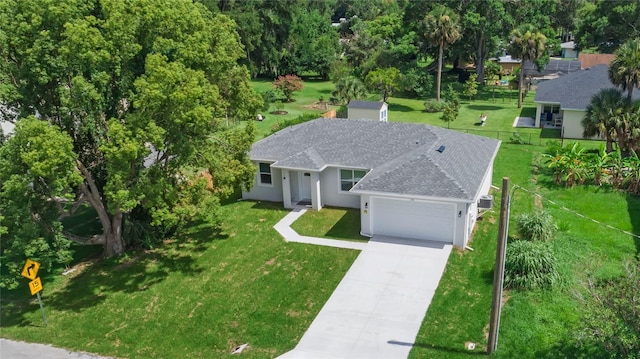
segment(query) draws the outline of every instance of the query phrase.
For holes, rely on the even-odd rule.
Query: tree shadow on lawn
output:
[[[179,243],[172,243],[170,248],[164,246],[160,249],[149,251],[142,251],[134,253],[130,259],[123,263],[113,264],[108,261],[100,261],[91,264],[81,273],[72,278],[65,287],[49,296],[47,300],[48,305],[59,310],[67,310],[78,312],[90,307],[96,306],[108,298],[111,293],[121,292],[128,293],[135,293],[149,289],[150,287],[163,281],[170,273],[181,272],[192,276],[203,272],[204,268],[199,267],[190,252],[175,248],[179,247]]]
[[[467,109],[482,111],[492,111],[501,110],[505,108],[500,106],[484,105],[476,104],[472,104],[466,107],[469,108]]]
[[[435,350],[441,352],[445,352],[453,354],[463,354],[471,356],[487,356],[486,352],[477,350],[468,350],[464,348],[458,348],[446,347],[432,344],[428,343],[412,343],[390,340],[387,343],[400,346],[410,346],[428,349]]]
[[[360,214],[359,210],[347,210],[345,214],[327,231],[326,236],[333,238],[342,239],[355,239],[365,241],[369,239],[360,235]]]
[[[540,138],[559,139],[561,138],[561,130],[559,129],[543,128],[542,130],[541,128]]]
[[[388,102],[389,110],[389,111],[400,112],[413,112],[417,110],[409,106],[399,104],[389,103]]]

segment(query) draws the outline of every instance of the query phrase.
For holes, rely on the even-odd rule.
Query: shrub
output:
[[[275,133],[287,127],[306,122],[312,120],[317,119],[320,115],[313,113],[304,113],[295,118],[283,120],[278,122],[272,126],[271,130],[271,134]]]
[[[447,103],[443,102],[439,102],[435,100],[428,100],[424,102],[425,111],[431,113],[433,113],[442,112]]]
[[[273,88],[282,91],[283,95],[284,95],[287,102],[292,102],[292,97],[294,92],[301,91],[303,87],[303,82],[301,78],[295,75],[287,75],[285,76],[280,76],[274,81],[272,83]]]
[[[640,358],[640,261],[635,260],[625,264],[625,273],[620,277],[601,281],[591,280],[586,286],[587,291],[584,315],[581,322],[581,328],[575,334],[581,346],[592,344],[602,349],[602,353],[611,358]]]
[[[520,235],[521,239],[533,241],[546,241],[551,240],[558,228],[556,224],[555,224],[551,215],[544,211],[535,211],[537,212],[528,213],[520,215],[516,220],[516,224],[518,232]]]
[[[524,144],[525,142],[519,132],[513,132],[513,133],[509,140],[509,143],[514,144]]]
[[[506,252],[505,269],[505,287],[515,289],[526,290],[550,288],[559,281],[559,275],[556,268],[556,259],[551,250],[545,243],[517,240],[508,244]]]

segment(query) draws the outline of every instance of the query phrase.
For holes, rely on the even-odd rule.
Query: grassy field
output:
[[[196,227],[186,236],[169,240],[162,248],[133,253],[117,261],[86,259],[69,276],[43,272],[43,299],[50,326],[43,327],[37,302],[29,296],[26,285],[15,291],[0,291],[0,335],[6,338],[43,343],[110,356],[137,358],[193,358],[226,356],[235,345],[249,343],[250,349],[241,355],[250,358],[272,358],[293,348],[359,253],[353,251],[284,242],[271,227],[287,213],[280,204],[238,202],[223,206],[224,227],[222,232]],[[517,129],[537,145],[515,145],[508,142],[515,116],[531,116],[533,93],[528,95],[523,110],[516,107],[514,93],[485,88],[475,101],[463,100],[459,118],[451,124],[453,128],[504,140],[494,166],[494,184],[500,186],[502,176],[510,177],[514,185],[539,193],[557,204],[538,199],[524,190],[514,192],[511,218],[540,206],[551,212],[561,229],[552,245],[559,262],[563,280],[560,286],[550,291],[506,292],[497,358],[519,358],[590,357],[588,348],[576,349],[571,331],[579,325],[582,311],[578,295],[587,273],[606,278],[619,273],[624,259],[637,254],[640,249],[639,241],[563,210],[561,205],[621,229],[640,234],[640,199],[603,188],[585,187],[566,189],[554,186],[541,163],[542,144],[558,136],[558,131],[534,129]],[[440,358],[485,355],[497,230],[498,211],[486,213],[478,222],[470,252],[454,250],[411,353],[411,358]],[[360,240],[358,211],[329,209],[305,214],[294,226],[300,233],[342,239]],[[307,81],[293,103],[285,104],[288,114],[283,117],[268,115],[265,121],[256,123],[261,134],[265,135],[279,118],[292,117],[310,110],[303,107],[329,95],[333,85],[326,82]],[[422,100],[391,97],[390,120],[446,126],[436,114],[424,113]],[[477,125],[479,113],[488,113],[487,124],[481,128]],[[271,84],[267,81],[254,81],[257,90],[266,90]],[[478,343],[473,353],[464,349],[465,342]]]
[[[602,188],[584,187],[569,189],[555,187],[540,165],[540,152],[545,149],[534,146],[503,144],[496,160],[493,185],[500,186],[502,176],[509,176],[513,184],[538,192],[546,199],[554,200],[556,204],[540,200],[523,190],[515,190],[512,200],[510,236],[515,232],[513,220],[517,215],[541,207],[550,212],[561,229],[551,244],[559,263],[563,283],[553,290],[527,292],[505,291],[498,350],[493,356],[497,358],[559,358],[594,357],[589,348],[580,347],[574,342],[573,330],[579,328],[583,308],[579,297],[588,274],[601,278],[621,274],[623,261],[637,254],[640,247],[640,242],[625,234],[612,230],[560,208],[564,206],[590,217],[624,230],[640,233],[640,199]],[[494,193],[496,210],[485,215],[478,223],[471,246],[475,251],[454,251],[430,307],[411,354],[410,358],[453,358],[483,355],[486,349],[497,232],[498,210],[500,193]],[[465,349],[465,342],[477,343],[476,350],[470,352]]]
[[[287,213],[280,204],[257,203],[246,201],[223,206],[224,232],[215,233],[206,228],[195,229],[189,236],[168,241],[161,249],[135,253],[118,262],[85,262],[77,266],[78,270],[69,276],[54,275],[43,278],[44,290],[42,296],[48,319],[48,327],[44,328],[37,302],[29,296],[26,286],[14,291],[0,293],[2,337],[31,342],[49,343],[61,347],[112,356],[134,358],[216,358],[228,356],[231,349],[240,344],[249,343],[250,348],[241,355],[248,358],[272,358],[293,348],[357,256],[357,251],[299,244],[286,244],[271,227]]]

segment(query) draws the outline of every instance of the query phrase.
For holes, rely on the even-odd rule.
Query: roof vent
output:
[[[445,149],[445,147],[446,146],[442,145],[436,150],[440,153],[443,153]]]

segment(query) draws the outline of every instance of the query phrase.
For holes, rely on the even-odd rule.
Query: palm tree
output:
[[[522,100],[524,77],[524,66],[526,61],[534,62],[539,59],[545,54],[546,48],[546,37],[541,33],[530,28],[524,27],[512,31],[511,36],[512,40],[508,46],[508,52],[512,57],[521,59],[520,74],[518,88],[519,92],[518,101],[518,108],[522,108]]]
[[[424,35],[433,44],[439,47],[437,81],[437,101],[440,101],[441,76],[442,72],[443,55],[443,51],[446,46],[455,42],[461,37],[461,29],[458,15],[448,7],[441,5],[437,5],[433,10],[426,15],[423,22],[425,31]]]
[[[587,107],[586,116],[582,119],[583,133],[583,137],[601,136],[605,136],[606,140],[606,149],[607,153],[611,153],[613,149],[614,136],[616,136],[617,126],[617,120],[626,107],[626,102],[621,91],[614,88],[610,88],[602,90],[592,97],[590,104]]]
[[[342,78],[336,83],[336,87],[332,92],[333,97],[337,99],[339,103],[344,103],[348,104],[352,99],[364,99],[367,95],[367,91],[365,86],[363,82],[356,78],[352,76],[349,76]]]
[[[635,87],[640,89],[640,38],[636,38],[628,41],[621,45],[615,52],[615,57],[609,68],[609,76],[612,82],[617,86],[621,87],[623,91],[627,91],[627,97],[630,102],[634,87]]]

